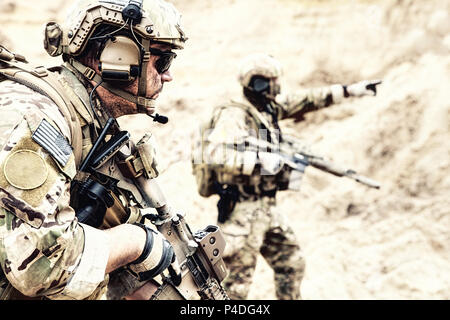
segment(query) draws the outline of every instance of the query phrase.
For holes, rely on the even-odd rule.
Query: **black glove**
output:
[[[383,82],[380,80],[365,80],[345,87],[345,96],[354,97],[360,97],[369,95],[370,96],[376,96],[377,92],[377,86],[381,84]]]
[[[135,224],[145,230],[147,234],[147,240],[143,252],[139,258],[129,265],[129,269],[137,276],[140,281],[145,281],[153,278],[164,272],[167,268],[173,281],[177,286],[181,281],[181,276],[179,272],[180,269],[172,245],[166,240],[162,234],[142,224]]]

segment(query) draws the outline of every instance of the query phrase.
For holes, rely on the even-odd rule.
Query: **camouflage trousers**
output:
[[[225,237],[227,244],[224,255],[224,260],[229,270],[229,274],[223,284],[232,300],[245,300],[248,294],[257,262],[258,254],[262,255],[274,272],[276,295],[279,300],[301,300],[300,287],[304,275],[305,263],[294,233],[281,216],[271,210],[275,203],[275,199],[266,197],[255,201],[238,202],[228,221],[220,225]]]

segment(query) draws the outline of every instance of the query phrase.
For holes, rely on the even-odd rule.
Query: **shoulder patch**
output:
[[[14,187],[21,190],[33,190],[43,185],[46,181],[48,177],[48,169],[45,160],[36,152],[29,150],[20,150],[9,156],[4,165],[4,174],[7,181]]]
[[[44,119],[36,130],[32,135],[32,139],[47,151],[60,165],[64,167],[68,162],[73,152],[72,148],[63,135],[51,125],[48,121]]]

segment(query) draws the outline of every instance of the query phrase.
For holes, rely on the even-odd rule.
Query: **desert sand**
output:
[[[284,67],[282,90],[287,92],[339,83],[347,84],[364,79],[383,79],[377,98],[348,99],[338,105],[307,115],[304,121],[285,120],[281,125],[285,132],[300,138],[318,152],[381,183],[381,190],[373,190],[348,179],[335,177],[314,169],[307,169],[301,192],[280,192],[277,210],[282,211],[296,232],[306,260],[306,273],[301,289],[303,298],[308,300],[363,299],[450,299],[450,0],[444,0],[213,0],[172,0],[173,4],[182,12],[184,24],[189,40],[172,67],[174,81],[166,85],[158,104],[158,111],[171,119],[167,125],[154,124],[147,116],[133,116],[119,120],[137,141],[146,132],[152,132],[158,139],[161,165],[164,169],[160,178],[163,189],[172,205],[185,213],[194,230],[216,223],[216,196],[206,199],[198,196],[190,165],[191,146],[200,122],[207,119],[213,107],[242,96],[237,77],[239,61],[250,52],[267,52],[280,60]],[[16,0],[0,0],[0,41],[34,62],[49,66],[59,64],[60,59],[48,57],[42,46],[43,27],[48,20],[62,22],[72,1]],[[248,299],[275,299],[272,272],[264,260],[260,258]]]

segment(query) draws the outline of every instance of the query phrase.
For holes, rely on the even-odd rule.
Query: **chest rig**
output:
[[[197,181],[203,181],[203,183],[199,183],[199,189],[202,189],[203,193],[208,196],[213,193],[207,192],[203,190],[211,190],[218,189],[210,185],[215,182],[221,185],[234,186],[240,195],[245,199],[252,198],[256,199],[260,196],[275,196],[277,190],[284,190],[285,180],[288,179],[288,173],[283,170],[278,174],[274,176],[268,175],[262,175],[258,167],[251,173],[245,173],[245,174],[218,169],[209,169],[207,165],[203,166],[199,165],[199,168],[194,168],[194,172],[202,172],[203,178],[198,177]],[[231,104],[224,105],[215,109],[212,119],[207,125],[208,129],[213,129],[220,115],[222,110],[229,108],[237,108],[243,110],[246,115],[246,121],[249,127],[248,129],[258,133],[258,138],[272,143],[277,144],[282,141],[281,133],[277,125],[273,125],[270,119],[267,118],[253,106],[248,105],[232,101]]]
[[[121,224],[138,222],[142,217],[141,210],[155,206],[143,197],[136,182],[140,179],[155,179],[159,173],[156,166],[155,153],[152,142],[152,136],[148,133],[135,145],[130,139],[129,132],[121,131],[108,135],[109,130],[117,125],[115,119],[110,118],[107,122],[99,137],[96,141],[81,165],[76,178],[72,183],[71,192],[71,206],[76,210],[79,221],[94,227],[102,229],[108,229]]]

